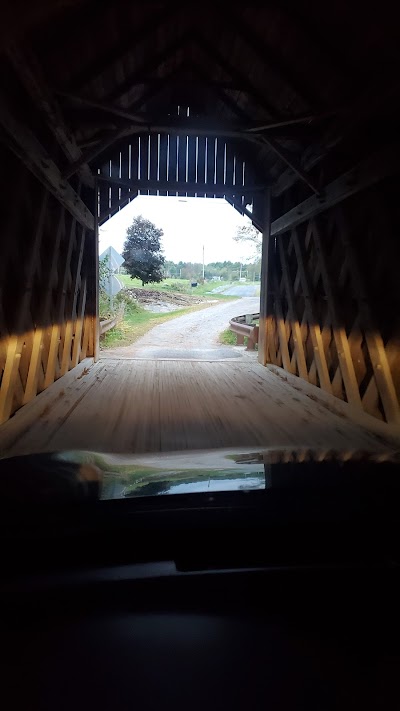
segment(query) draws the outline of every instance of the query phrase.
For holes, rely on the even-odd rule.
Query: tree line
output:
[[[260,269],[260,260],[256,260],[251,263],[235,262],[229,261],[211,262],[204,265],[204,275],[205,279],[219,278],[224,281],[234,281],[240,278],[246,278],[252,281],[259,279]],[[202,263],[196,262],[185,262],[183,261],[175,262],[166,259],[164,266],[164,272],[165,278],[176,278],[201,280],[203,273],[203,267]]]
[[[203,278],[203,268],[205,279],[220,279],[226,281],[234,281],[243,278],[253,281],[260,279],[260,263],[261,241],[260,233],[251,224],[239,228],[234,239],[238,242],[246,242],[251,245],[253,254],[245,263],[237,261],[210,262],[204,266],[200,262],[167,261],[162,252],[161,240],[163,236],[163,230],[157,227],[150,221],[140,216],[134,218],[132,225],[128,228],[122,254],[124,261],[124,269],[133,277],[141,279],[143,286],[147,283],[160,283],[164,278],[187,279],[199,281]]]

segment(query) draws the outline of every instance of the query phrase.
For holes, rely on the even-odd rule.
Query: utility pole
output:
[[[203,253],[203,268],[202,272],[203,282],[205,278],[205,270],[204,253],[204,244],[202,249]]]
[[[112,254],[111,245],[109,248],[109,287],[110,307],[111,311],[113,308],[113,304],[112,283],[112,270],[111,266]]]

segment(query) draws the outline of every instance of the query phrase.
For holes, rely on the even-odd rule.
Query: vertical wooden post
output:
[[[94,281],[93,286],[93,306],[94,310],[92,326],[93,342],[93,355],[95,363],[99,358],[99,338],[100,334],[99,329],[99,229],[98,206],[98,181],[96,176],[94,190],[95,194],[94,207],[94,243],[92,253],[93,264],[91,270]]]
[[[270,189],[268,188],[265,194],[264,205],[264,213],[262,243],[261,270],[260,301],[259,337],[258,350],[258,360],[262,365],[266,365],[269,357],[268,350],[268,341],[270,337],[271,323],[271,318],[273,315],[273,281],[271,275],[273,274],[274,250],[275,238],[271,237],[270,230],[271,225],[270,212]]]

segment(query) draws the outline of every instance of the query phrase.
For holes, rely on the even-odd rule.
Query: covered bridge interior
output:
[[[363,4],[336,1],[330,12],[317,0],[293,3],[284,0],[226,7],[222,4],[138,3],[122,0],[104,4],[90,0],[44,0],[31,4],[20,2],[9,4],[1,27],[0,134],[2,239],[0,261],[0,423],[6,423],[17,412],[89,358],[98,360],[98,226],[139,194],[225,197],[239,213],[249,216],[263,235],[259,362],[313,386],[388,425],[400,424],[400,293],[398,288],[400,201],[398,122],[400,102],[398,29],[396,18]]]

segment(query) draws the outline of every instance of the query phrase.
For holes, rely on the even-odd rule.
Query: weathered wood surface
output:
[[[73,367],[88,354],[94,354],[88,340],[88,332],[92,325],[95,307],[88,297],[88,292],[97,279],[89,273],[90,263],[85,252],[89,238],[93,244],[92,234],[83,228],[78,222],[30,173],[10,152],[3,149],[0,156],[16,180],[5,183],[1,201],[2,209],[6,208],[8,216],[4,221],[5,238],[1,252],[0,276],[0,422],[4,422],[17,410]],[[20,187],[15,191],[14,184]]]
[[[337,206],[321,217],[311,219],[277,237],[276,273],[277,283],[273,299],[272,315],[269,321],[268,363],[279,366],[328,392],[385,421],[400,425],[400,391],[399,382],[400,352],[398,347],[399,319],[397,288],[394,275],[385,255],[391,255],[392,264],[396,264],[398,248],[393,210],[388,184],[379,191],[375,187],[366,201],[361,195],[343,206]],[[379,239],[379,253],[375,247]],[[390,190],[396,190],[395,181]],[[380,191],[386,197],[381,201]]]
[[[388,426],[364,415],[364,426],[353,420],[351,408],[344,403],[339,403],[342,409],[335,407],[336,399],[321,392],[308,384],[302,391],[302,380],[295,378],[296,388],[268,369],[256,363],[122,360],[104,359],[92,365],[92,360],[84,362],[37,397],[0,428],[0,451],[2,456],[32,452],[77,449],[110,452],[150,452],[231,447],[310,448],[314,450],[354,451],[359,449],[373,451],[395,450],[400,442],[390,438],[392,431]]]
[[[389,176],[398,173],[399,165],[400,148],[399,144],[394,144],[368,157],[351,170],[338,178],[324,188],[320,195],[315,195],[303,201],[275,220],[271,225],[271,234],[277,236],[300,224],[353,195],[379,182]]]
[[[68,181],[63,178],[58,167],[30,129],[14,116],[6,97],[0,94],[0,125],[7,135],[7,145],[38,179],[57,199],[82,225],[90,230],[94,230],[94,217]],[[80,164],[84,165],[85,161]]]

